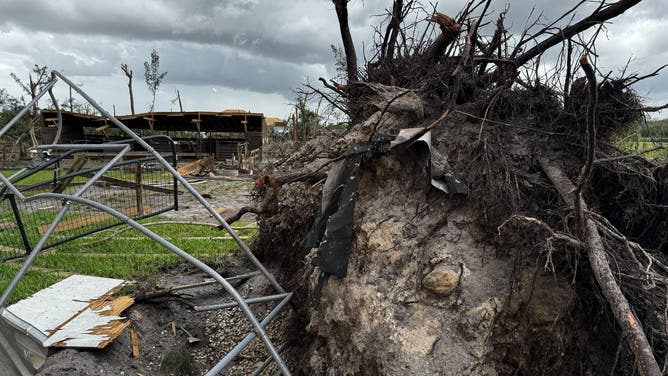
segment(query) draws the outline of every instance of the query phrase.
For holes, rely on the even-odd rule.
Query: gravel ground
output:
[[[191,183],[205,198],[215,209],[227,209],[224,215],[237,211],[243,207],[252,204],[251,191],[254,185],[254,180],[249,177],[235,177],[234,179],[216,180],[192,179]],[[187,221],[214,222],[215,221],[212,217],[193,196],[184,193],[185,191],[181,186],[179,198],[179,210],[165,213],[160,215],[174,220]],[[255,215],[251,213],[247,213],[241,219],[245,221],[254,221]]]

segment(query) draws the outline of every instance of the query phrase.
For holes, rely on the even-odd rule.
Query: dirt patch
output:
[[[225,209],[224,215],[236,212],[243,207],[251,204],[253,200],[251,192],[254,186],[254,178],[245,176],[232,179],[219,177],[213,178],[197,178],[189,179],[194,188],[216,209]],[[183,187],[180,187],[179,204],[179,210],[168,212],[160,215],[172,220],[185,221],[212,222],[216,221],[211,216],[193,196],[184,193]],[[255,215],[251,213],[246,213],[241,219],[245,221],[254,221]]]

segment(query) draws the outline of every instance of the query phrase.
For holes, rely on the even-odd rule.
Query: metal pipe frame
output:
[[[78,191],[72,195],[52,193],[45,193],[23,198],[24,202],[29,202],[41,199],[57,199],[64,200],[65,205],[58,214],[35,247],[0,298],[0,316],[4,310],[3,306],[7,299],[36,257],[40,252],[42,247],[57,225],[73,203],[83,204],[105,212],[119,219],[182,258],[195,267],[204,272],[221,284],[238,304],[253,326],[255,331],[250,333],[211,370],[206,375],[216,375],[230,363],[250,342],[258,334],[270,353],[279,368],[284,375],[290,375],[290,372],[268,337],[264,329],[292,297],[292,293],[286,294],[283,299],[262,322],[259,322],[242,297],[230,283],[212,268],[137,222],[128,216],[105,205],[77,196],[82,193]],[[210,372],[219,367],[215,373]]]
[[[235,241],[255,266],[267,279],[278,292],[285,293],[285,291],[272,275],[266,269],[252,253],[250,249],[243,241],[233,230],[220,214],[196,191],[192,185],[173,168],[157,151],[130,129],[103,108],[74,83],[68,79],[59,72],[54,70],[51,75],[55,78],[59,78],[73,89],[99,111],[101,115],[107,118],[114,124],[155,157],[209,212],[215,220],[219,222]]]
[[[43,193],[25,197],[7,178],[0,174],[0,182],[25,203],[42,199],[54,199],[63,201],[63,206],[33,249],[0,298],[0,316],[4,316],[5,311],[4,305],[20,280],[25,274],[73,203],[85,205],[102,211],[119,219],[182,258],[189,263],[207,274],[219,283],[232,297],[251,323],[254,331],[250,333],[214,367],[206,375],[216,375],[221,371],[258,335],[261,339],[281,372],[285,375],[291,374],[278,352],[268,337],[264,329],[290,300],[293,293],[286,294],[282,287],[252,253],[250,249],[216,210],[193,188],[191,184],[176,171],[157,151],[130,129],[104,109],[75,84],[57,71],[52,71],[52,79],[34,99],[0,130],[0,138],[48,91],[53,98],[51,90],[59,79],[66,83],[86,100],[104,116],[153,156],[179,182],[197,199],[231,236],[255,266],[278,292],[284,296],[283,300],[277,305],[263,321],[259,322],[244,299],[229,282],[213,269],[201,261],[158,235],[128,216],[106,205],[85,198],[79,197],[131,149],[130,144],[114,144],[112,148],[109,144],[85,145],[45,145],[40,148],[49,149],[100,149],[105,150],[121,148],[118,154],[79,189],[71,195],[59,193]],[[62,116],[57,106],[59,117],[59,128],[62,127]]]
[[[3,307],[9,297],[36,257],[41,251],[60,221],[71,207],[71,199],[82,194],[89,188],[102,176],[118,161],[122,159],[130,150],[130,145],[113,145],[122,147],[118,154],[113,158],[104,166],[87,182],[84,185],[71,195],[58,195],[61,197],[51,197],[64,200],[64,205],[58,213],[38,242],[8,286],[0,297],[0,307]],[[40,194],[30,197],[26,197],[9,183],[11,185],[10,189],[13,188],[19,193],[16,196],[24,202],[34,201],[45,194]],[[0,175],[0,179],[6,184],[9,182]]]
[[[245,302],[247,304],[254,304],[272,301],[284,299],[288,294],[281,294],[271,295],[253,298],[246,299]],[[229,308],[237,306],[237,302],[227,302],[229,303],[216,304],[212,305],[200,306],[195,306],[193,309],[198,312],[214,310]]]
[[[44,88],[18,113],[0,130],[0,137],[4,136],[8,130],[9,131],[28,111],[34,105],[47,93],[48,93],[57,82],[56,78],[52,76],[52,80],[44,86]]]
[[[206,376],[213,376],[217,375],[255,338],[255,333],[251,332],[220,361],[210,370],[206,374]],[[265,318],[260,324],[264,328],[277,316],[285,305],[291,300],[293,293],[289,293]],[[283,374],[287,375],[281,366],[277,361],[277,365]],[[272,357],[276,362],[276,357]]]

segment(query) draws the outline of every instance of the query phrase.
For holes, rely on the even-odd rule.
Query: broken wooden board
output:
[[[60,222],[56,227],[54,231],[56,233],[80,228],[105,221],[114,218],[112,215],[104,213],[77,218]],[[137,207],[134,207],[129,209],[120,210],[120,212],[130,217],[135,217],[138,213]],[[50,224],[38,226],[37,230],[39,234],[43,234],[49,228]],[[143,212],[146,213],[150,212],[150,206],[144,206]]]
[[[130,332],[131,336],[132,350],[132,354],[134,358],[139,358],[140,354],[139,349],[139,341],[137,333],[132,327]]]
[[[201,176],[208,175],[208,173],[212,171],[215,166],[215,159],[211,156],[205,156],[204,158],[194,161],[178,167],[177,172],[182,176]]]
[[[135,301],[127,296],[115,297],[111,295],[125,284],[125,280],[79,275],[74,275],[36,293],[30,297],[7,307],[7,311],[35,328],[47,338],[41,344],[47,347],[103,348],[120,335],[123,330],[129,325],[129,321],[119,315]]]

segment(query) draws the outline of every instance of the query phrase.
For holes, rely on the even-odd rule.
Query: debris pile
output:
[[[212,172],[216,165],[214,157],[210,155],[208,155],[203,158],[193,161],[179,167],[176,171],[182,176],[208,176],[210,172]]]

